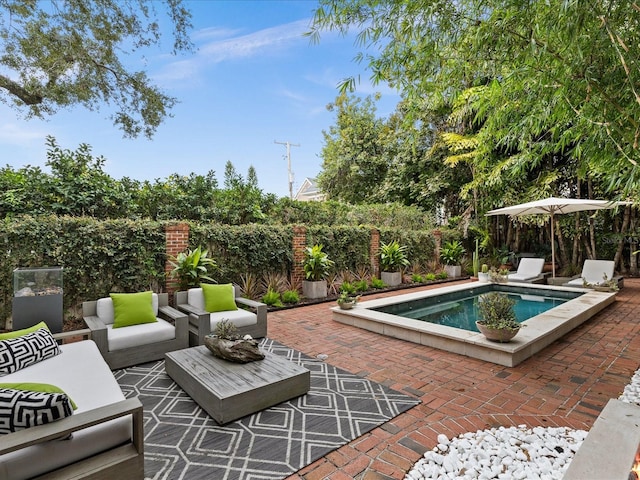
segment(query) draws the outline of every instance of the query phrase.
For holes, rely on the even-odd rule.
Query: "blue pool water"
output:
[[[507,285],[489,284],[463,292],[458,292],[380,307],[375,310],[417,320],[458,328],[474,332],[478,331],[475,324],[478,316],[477,309],[478,297],[493,290],[505,293],[516,302],[514,307],[517,320],[521,322],[546,311],[581,295],[580,293],[532,289]]]

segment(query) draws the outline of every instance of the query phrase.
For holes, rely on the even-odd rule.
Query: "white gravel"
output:
[[[462,434],[452,439],[443,434],[437,436],[438,445],[425,453],[406,476],[405,480],[445,479],[476,480],[502,479],[553,480],[562,478],[572,459],[587,435],[586,431],[560,427],[556,428],[544,427],[527,428],[524,424],[517,427],[503,427]],[[629,403],[640,404],[640,370],[637,370],[619,400]]]

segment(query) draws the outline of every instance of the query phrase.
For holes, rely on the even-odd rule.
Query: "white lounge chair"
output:
[[[587,259],[584,263],[582,272],[579,277],[575,278],[564,284],[567,286],[581,287],[588,283],[589,285],[596,286],[601,284],[614,278],[614,269],[615,265],[614,261],[606,260],[593,260]]]
[[[508,274],[508,281],[513,282],[518,282],[535,283],[544,281],[544,277],[542,273],[545,261],[544,258],[521,258],[518,267],[517,272]]]

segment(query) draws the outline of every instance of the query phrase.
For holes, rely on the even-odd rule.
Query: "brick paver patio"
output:
[[[329,309],[334,302],[269,313],[269,337],[312,356],[327,354],[327,362],[421,399],[421,404],[308,466],[289,478],[311,480],[329,479],[336,480],[350,479],[371,480],[401,479],[425,451],[434,447],[439,432],[451,437],[462,433],[499,426],[563,426],[588,430],[608,400],[619,396],[640,364],[640,343],[637,339],[640,329],[640,279],[625,279],[625,284],[613,305],[541,352],[513,369],[379,335],[332,321]]]

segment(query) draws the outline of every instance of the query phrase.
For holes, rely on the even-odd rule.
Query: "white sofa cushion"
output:
[[[543,258],[521,258],[518,267],[517,272],[512,274],[507,275],[509,280],[514,280],[525,281],[534,279],[539,276],[542,272],[545,262]]]
[[[113,328],[113,323],[106,325],[107,329],[108,351],[114,351],[137,346],[161,342],[175,339],[175,327],[170,323],[157,317],[157,322],[133,325],[122,328]]]
[[[78,407],[74,415],[100,407],[124,400],[125,397],[113,375],[94,342],[88,340],[60,346],[61,354],[3,377],[2,382],[29,382],[48,383],[61,388],[74,400]],[[107,450],[130,440],[131,436],[131,416],[126,416],[75,432],[70,440],[55,440],[36,445],[0,456],[0,480],[20,480],[34,477]]]
[[[238,310],[217,312],[210,313],[210,327],[212,332],[215,331],[215,327],[221,320],[225,319],[231,322],[237,327],[243,327],[257,324],[257,316],[255,313],[241,309]],[[202,288],[193,288],[188,290],[187,295],[187,303],[192,306],[200,310],[205,311],[205,303]]]
[[[99,318],[104,324],[109,325],[114,323],[114,309],[112,299],[109,297],[105,298],[97,299],[96,306],[96,314]],[[158,315],[158,296],[155,292],[152,295],[152,305],[156,318]]]

